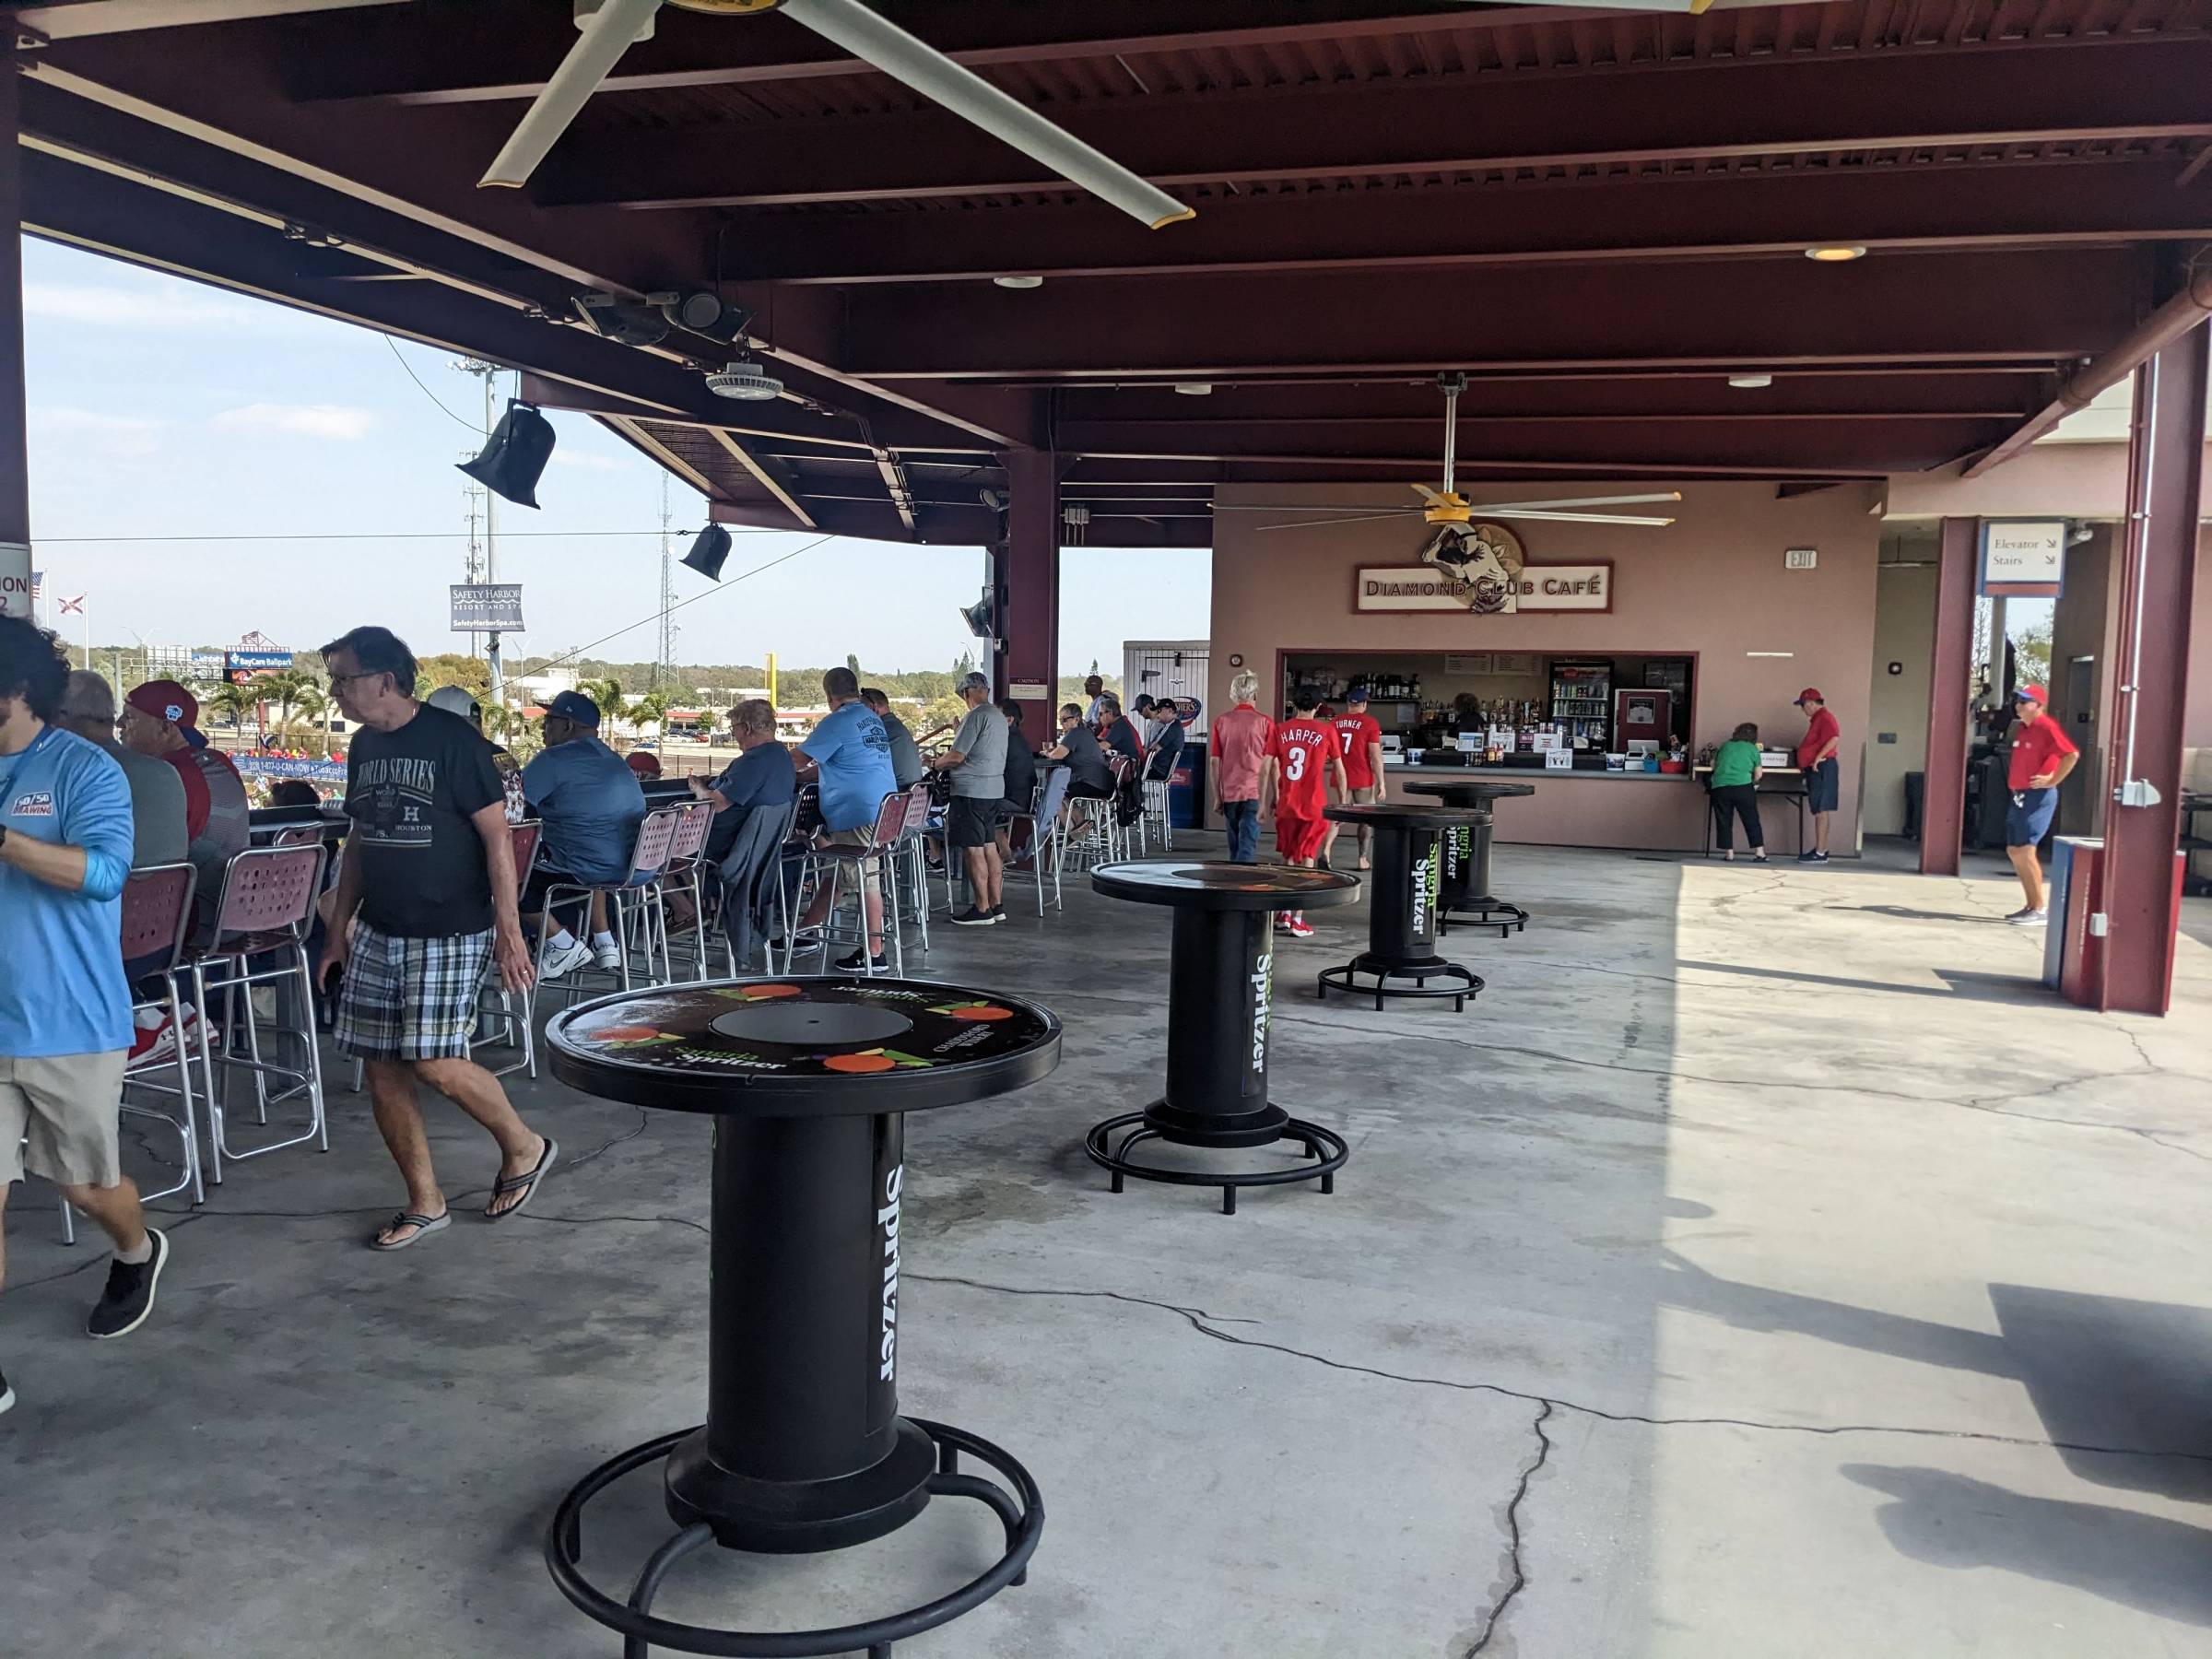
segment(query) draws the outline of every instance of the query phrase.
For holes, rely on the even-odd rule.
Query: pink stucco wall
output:
[[[1794,744],[1804,724],[1790,702],[1808,684],[1823,689],[1843,727],[1842,799],[1835,848],[1854,847],[1868,709],[1879,530],[1873,487],[1849,486],[1781,500],[1771,484],[1686,484],[1677,507],[1636,510],[1677,514],[1669,529],[1532,523],[1518,527],[1531,564],[1612,562],[1615,608],[1609,613],[1529,612],[1496,618],[1453,612],[1360,613],[1352,608],[1356,566],[1412,563],[1426,535],[1419,520],[1263,532],[1269,514],[1228,512],[1216,516],[1210,707],[1225,708],[1234,653],[1270,688],[1283,651],[1522,651],[1544,653],[1695,653],[1694,743],[1721,742],[1737,721],[1758,721],[1765,735]],[[1537,777],[1537,796],[1500,806],[1500,839],[1569,844],[1685,849],[1700,844],[1704,793],[1686,783]],[[1405,503],[1400,487],[1222,486],[1220,501]],[[1633,493],[1672,486],[1641,481],[1488,486],[1470,492],[1477,501]],[[1818,548],[1815,571],[1785,570],[1786,548]],[[1749,652],[1791,652],[1788,657],[1749,657]]]

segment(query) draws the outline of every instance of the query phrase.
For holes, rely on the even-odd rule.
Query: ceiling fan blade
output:
[[[1608,9],[1618,9],[1665,12],[1687,15],[1701,15],[1711,8],[1715,0],[1606,0]],[[1535,4],[1569,6],[1581,4],[1581,0],[1535,0]]]
[[[1362,516],[1296,521],[1288,523],[1267,524],[1255,527],[1255,533],[1295,528],[1335,525],[1398,519],[1406,512],[1419,510],[1394,510],[1382,512],[1372,512]]]
[[[1392,516],[1418,514],[1425,510],[1418,507],[1391,508],[1370,503],[1356,504],[1299,503],[1266,504],[1210,502],[1209,506],[1215,512],[1311,512]]]
[[[1679,491],[1660,492],[1583,498],[1571,498],[1493,503],[1476,503],[1473,510],[1478,513],[1526,509],[1547,511],[1575,508],[1621,505],[1641,505],[1680,501],[1682,498]]]
[[[519,188],[523,185],[656,12],[662,0],[607,0],[583,22],[578,40],[533,102],[477,185]]]
[[[1416,483],[1408,487],[1422,497],[1425,502],[1434,505],[1440,502],[1441,499],[1439,492],[1426,486]]]
[[[1677,522],[1675,518],[1598,513],[1558,512],[1529,509],[1485,509],[1488,515],[1504,519],[1603,524],[1654,526],[1671,525]]]
[[[1194,217],[1196,212],[856,0],[785,0],[780,9],[788,17],[973,124],[1066,179],[1154,229]]]

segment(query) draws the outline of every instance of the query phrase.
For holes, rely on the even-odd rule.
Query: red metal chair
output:
[[[229,861],[211,943],[184,961],[201,1016],[195,1030],[204,1091],[208,1107],[209,1176],[219,1184],[225,1158],[241,1160],[315,1140],[320,1150],[328,1150],[324,1091],[315,1023],[312,967],[305,946],[320,893],[324,854],[319,841],[312,846],[251,848]],[[222,1062],[227,1075],[243,1070],[253,1078],[259,1120],[265,1123],[268,1107],[304,1092],[311,1117],[302,1133],[253,1147],[233,1147],[228,1139],[226,1105],[215,1079],[214,993],[220,992],[225,1005]],[[252,992],[264,983],[278,988],[277,1015],[271,1035],[300,1043],[300,1063],[287,1065],[265,1057]],[[286,1021],[283,991],[296,990],[297,1025]],[[267,1083],[271,1077],[291,1080],[273,1095]]]
[[[536,1000],[545,982],[543,969],[547,946],[555,931],[553,912],[557,905],[589,904],[594,893],[605,894],[612,913],[613,930],[622,948],[618,971],[621,989],[634,989],[631,959],[636,949],[644,949],[648,972],[653,967],[653,926],[658,883],[669,866],[678,818],[696,803],[650,811],[639,826],[629,876],[620,885],[558,881],[546,888],[539,914],[536,973],[530,992],[529,1017],[535,1026]],[[555,987],[559,994],[571,997],[579,988],[583,969]]]
[[[703,982],[708,976],[701,854],[712,830],[714,813],[712,802],[700,801],[670,807],[677,815],[665,873],[652,888],[659,924],[664,977],[672,982],[674,975],[670,955],[671,940],[667,899],[671,885],[688,893],[692,910],[688,927],[692,935],[694,978]]]

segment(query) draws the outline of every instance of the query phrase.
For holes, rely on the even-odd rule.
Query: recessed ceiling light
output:
[[[1772,374],[1761,372],[1735,373],[1727,377],[1727,384],[1734,389],[1763,389],[1772,385]]]
[[[1173,389],[1177,394],[1188,396],[1201,396],[1209,395],[1213,389],[1212,383],[1206,382],[1180,382],[1173,384]]]
[[[1825,263],[1845,263],[1863,258],[1868,250],[1864,244],[1824,243],[1809,246],[1805,251],[1806,256],[1817,262]]]
[[[995,285],[1005,288],[1016,290],[1026,290],[1037,288],[1042,286],[1044,280],[1042,276],[1035,275],[999,275],[992,278]]]

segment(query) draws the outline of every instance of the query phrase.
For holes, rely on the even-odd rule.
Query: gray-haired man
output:
[[[995,836],[999,805],[1004,796],[1008,730],[1005,717],[992,702],[989,681],[982,673],[971,672],[955,688],[970,709],[948,750],[930,761],[931,769],[950,772],[953,791],[946,825],[947,846],[963,852],[971,899],[970,909],[950,918],[958,925],[990,925],[1005,920],[1002,900],[1003,869]]]

